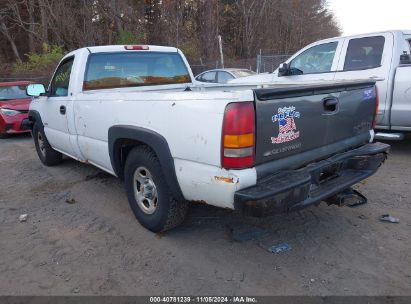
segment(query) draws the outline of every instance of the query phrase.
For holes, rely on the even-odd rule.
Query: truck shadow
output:
[[[31,139],[31,133],[22,133],[20,134],[11,134],[6,137],[7,138],[1,139],[0,138],[0,143],[5,142],[17,142],[26,141],[29,139]]]
[[[335,206],[328,206],[323,202],[317,207],[314,206],[297,212],[279,214],[260,218],[245,216],[237,212],[208,206],[192,204],[189,214],[183,225],[167,233],[167,236],[178,239],[188,237],[201,238],[206,242],[214,242],[216,238],[226,242],[243,243],[255,243],[267,251],[273,245],[285,242],[292,244],[293,246],[300,245],[308,239],[316,243],[321,241],[325,244],[329,240],[337,235],[341,238],[345,233],[350,234],[357,229],[358,223],[361,219],[361,209],[353,210],[347,207],[340,208]]]
[[[391,147],[390,153],[397,155],[402,155],[406,156],[411,155],[411,135],[408,135],[404,140],[400,141],[382,141],[385,143],[390,145]]]

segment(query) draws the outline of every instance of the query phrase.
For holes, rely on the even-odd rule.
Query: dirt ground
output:
[[[355,208],[320,205],[299,212],[260,219],[246,218],[230,211],[199,205],[193,206],[184,225],[164,235],[156,235],[142,228],[135,219],[128,205],[122,183],[115,178],[91,166],[67,159],[61,166],[50,168],[44,167],[38,159],[31,138],[27,135],[0,140],[0,295],[236,295],[411,295],[411,140],[393,144],[391,156],[378,173],[356,187],[370,199],[368,204]],[[233,239],[232,228],[245,230],[257,227],[266,233],[256,239],[240,242]],[[286,242],[291,250],[276,254],[268,252],[267,247]],[[378,220],[381,215],[387,213],[399,218],[400,224],[385,223]],[[19,214],[29,214],[26,222],[19,222]],[[65,201],[76,200],[71,204]]]

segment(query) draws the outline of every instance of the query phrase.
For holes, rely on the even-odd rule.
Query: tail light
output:
[[[222,167],[228,169],[241,169],[251,167],[254,165],[255,159],[255,115],[253,102],[243,102],[241,103],[231,103],[227,105],[224,116],[222,138]]]
[[[376,128],[377,120],[378,111],[379,105],[379,96],[377,86],[375,86],[375,97],[376,95],[375,101],[376,99],[375,107],[375,111],[373,120],[372,125],[372,129],[375,129]]]

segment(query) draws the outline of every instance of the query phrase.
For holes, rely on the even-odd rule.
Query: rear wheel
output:
[[[44,131],[36,122],[33,127],[32,133],[37,153],[42,163],[47,166],[54,166],[59,164],[62,160],[62,154],[51,147],[44,133]]]
[[[164,177],[160,163],[156,155],[151,149],[146,146],[140,146],[130,151],[125,164],[125,185],[130,206],[139,222],[146,228],[153,232],[159,232],[171,229],[182,223],[186,215],[188,208],[188,202],[184,201],[180,201],[173,197],[172,193]]]

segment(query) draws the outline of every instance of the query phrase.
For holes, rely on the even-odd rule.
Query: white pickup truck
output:
[[[130,206],[142,225],[154,232],[162,231],[175,227],[183,221],[190,201],[201,202],[225,208],[241,210],[247,214],[262,215],[277,211],[290,211],[316,204],[323,200],[343,205],[345,198],[354,195],[350,186],[372,175],[386,158],[389,145],[372,142],[377,98],[374,81],[342,82],[312,85],[284,86],[223,86],[205,87],[197,84],[183,54],[177,48],[153,46],[101,46],[78,49],[66,55],[58,66],[47,90],[40,84],[29,85],[26,92],[33,97],[29,113],[33,138],[40,160],[48,167],[62,162],[62,154],[96,166],[124,180]]]
[[[345,37],[339,37],[318,41],[305,47],[292,56],[282,65],[272,73],[255,75],[229,81],[231,83],[279,83],[283,82],[292,83],[320,81],[332,81],[346,79],[362,79],[367,78],[376,80],[379,94],[379,103],[376,139],[385,139],[400,140],[404,138],[404,133],[411,132],[411,61],[410,57],[411,49],[411,30],[406,31],[391,31]]]

